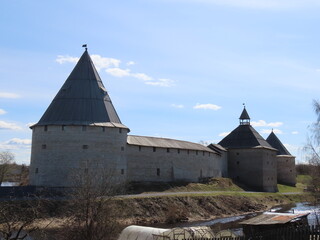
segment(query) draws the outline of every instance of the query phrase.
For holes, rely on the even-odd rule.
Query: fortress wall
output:
[[[127,137],[127,129],[90,126],[49,126],[45,132],[45,126],[36,126],[33,128],[32,143],[32,149],[30,169],[30,184],[40,186],[50,186],[54,187],[65,186],[72,186],[74,175],[82,173],[88,168],[106,169],[106,172],[112,174],[120,180],[126,181],[126,159],[125,157]]]
[[[191,181],[198,182],[199,178],[210,177],[221,177],[222,158],[214,153],[200,151],[168,148],[155,148],[151,147],[132,145],[127,145],[127,157],[128,181],[143,181],[156,182],[185,181]]]
[[[270,192],[277,191],[277,184],[276,159],[275,155],[276,151],[268,149],[258,148],[252,148],[248,149],[228,149],[228,163],[229,177],[245,184],[257,190]]]
[[[290,155],[277,155],[277,173],[278,183],[287,185],[294,186],[296,185],[296,174],[295,161],[295,157]]]

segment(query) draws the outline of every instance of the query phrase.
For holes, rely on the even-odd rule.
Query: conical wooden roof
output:
[[[118,115],[104,86],[97,71],[96,70],[87,50],[83,54],[73,70],[53,100],[39,121],[36,125],[108,125],[127,128],[123,125],[122,125]]]
[[[274,133],[273,131],[272,131],[266,140],[267,140],[268,143],[274,148],[278,150],[277,156],[278,155],[291,155],[290,153],[282,143],[279,139]]]

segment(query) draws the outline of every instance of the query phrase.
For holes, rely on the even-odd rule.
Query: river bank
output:
[[[225,194],[202,196],[193,195],[187,196],[172,196],[162,197],[136,198],[116,199],[116,207],[121,210],[120,221],[126,225],[134,224],[141,225],[147,225],[159,223],[175,223],[189,221],[201,221],[223,217],[239,215],[256,212],[266,211],[276,206],[297,202],[312,201],[312,197],[305,194],[293,194],[289,195],[279,194],[255,193],[250,194],[242,193],[235,193],[231,194]]]

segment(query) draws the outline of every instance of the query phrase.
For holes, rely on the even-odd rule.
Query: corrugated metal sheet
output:
[[[106,123],[108,122],[120,124],[123,126],[119,118],[108,94],[99,76],[87,51],[85,51],[69,76],[57,94],[40,120],[36,125],[91,125],[97,123]]]
[[[203,151],[214,153],[216,153],[216,152],[209,148],[200,144],[184,141],[171,139],[163,138],[152,137],[140,136],[128,135],[127,142],[128,144],[133,145],[144,146],[153,147],[166,148],[185,149]]]
[[[305,217],[308,217],[306,216],[310,213],[299,214],[283,213],[269,213],[267,212],[253,218],[252,218],[239,223],[245,225],[267,225],[280,224],[284,224],[289,222],[293,222]]]
[[[270,145],[278,150],[278,155],[289,155],[291,156],[290,152],[286,149],[286,148],[274,133],[273,131],[272,131],[266,140]]]

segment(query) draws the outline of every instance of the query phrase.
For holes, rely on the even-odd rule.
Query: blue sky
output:
[[[11,150],[19,163],[30,163],[31,131],[27,126],[38,121],[70,73],[83,51],[82,44],[86,43],[122,122],[132,130],[130,134],[173,138],[195,142],[218,142],[229,132],[238,126],[238,120],[245,102],[253,126],[265,139],[272,128],[288,149],[300,161],[304,161],[305,157],[302,148],[306,142],[308,127],[316,118],[312,108],[312,100],[317,99],[320,91],[320,51],[319,44],[320,2],[311,0],[177,0],[93,1],[72,0],[60,1],[2,1],[0,12],[0,150]]]

